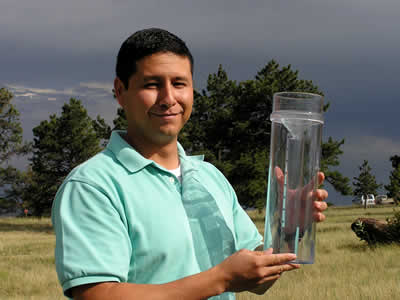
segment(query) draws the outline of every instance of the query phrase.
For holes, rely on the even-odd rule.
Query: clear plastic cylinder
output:
[[[270,117],[272,123],[268,187],[266,209],[264,247],[265,249],[273,247],[273,253],[296,253],[297,259],[293,262],[301,264],[313,264],[315,255],[315,248],[316,230],[313,218],[313,196],[318,184],[317,174],[319,170],[323,121],[323,96],[309,93],[287,92],[273,94],[273,111]]]

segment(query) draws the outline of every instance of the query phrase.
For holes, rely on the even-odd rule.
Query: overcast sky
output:
[[[346,140],[339,170],[350,179],[358,175],[358,166],[367,158],[378,181],[387,184],[391,168],[389,156],[400,153],[399,124],[400,100],[398,94],[400,62],[400,0],[346,0],[324,1],[317,0],[275,1],[256,0],[250,1],[216,0],[190,1],[176,0],[162,1],[94,0],[66,1],[44,0],[0,0],[0,87],[8,87],[15,95],[15,104],[20,109],[25,139],[32,139],[32,129],[51,114],[60,112],[60,107],[72,97],[80,98],[92,116],[99,114],[110,123],[116,114],[117,105],[111,93],[116,55],[123,40],[135,31],[149,27],[159,27],[172,31],[186,41],[195,57],[195,80],[197,89],[204,89],[207,76],[217,70],[219,63],[223,66],[232,80],[252,79],[258,71],[273,58],[282,66],[289,64],[298,71],[300,78],[313,81],[324,93],[331,106],[325,117],[324,136]],[[330,191],[329,201],[339,203],[350,200]]]

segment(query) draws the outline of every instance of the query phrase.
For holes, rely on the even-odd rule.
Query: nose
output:
[[[159,98],[158,100],[159,104],[163,109],[167,109],[175,105],[176,103],[176,101],[174,93],[174,88],[172,84],[170,83],[168,83],[164,85],[159,94]]]

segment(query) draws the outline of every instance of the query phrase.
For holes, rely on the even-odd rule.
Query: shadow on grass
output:
[[[343,227],[339,226],[327,226],[325,227],[317,228],[317,232],[322,233],[339,232],[341,232],[345,230]]]
[[[350,250],[354,252],[359,252],[374,251],[376,250],[400,246],[400,244],[396,243],[378,243],[369,245],[364,241],[360,241],[357,243],[349,243],[336,247],[339,249],[343,249]]]
[[[49,224],[26,223],[22,224],[17,224],[10,222],[6,222],[2,221],[4,222],[0,222],[0,232],[11,232],[15,231],[22,232],[32,232],[47,233],[51,234],[55,231],[53,231],[53,227]]]
[[[355,217],[355,218],[359,217],[368,216],[380,216],[384,217],[381,219],[385,219],[385,217],[389,217],[393,215],[394,213],[393,211],[389,212],[384,212],[374,211],[370,210],[369,212],[368,210],[364,212],[354,213],[346,213],[335,215],[328,215],[329,219],[336,218],[350,217]]]
[[[341,249],[350,250],[354,252],[364,252],[368,251],[373,250],[373,247],[370,247],[367,243],[363,242],[358,242],[360,243],[347,243],[339,246],[336,248]]]

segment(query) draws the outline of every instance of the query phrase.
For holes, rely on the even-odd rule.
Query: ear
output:
[[[123,99],[122,94],[124,93],[125,89],[123,82],[117,77],[114,80],[114,90],[115,96],[119,104],[123,107]]]

